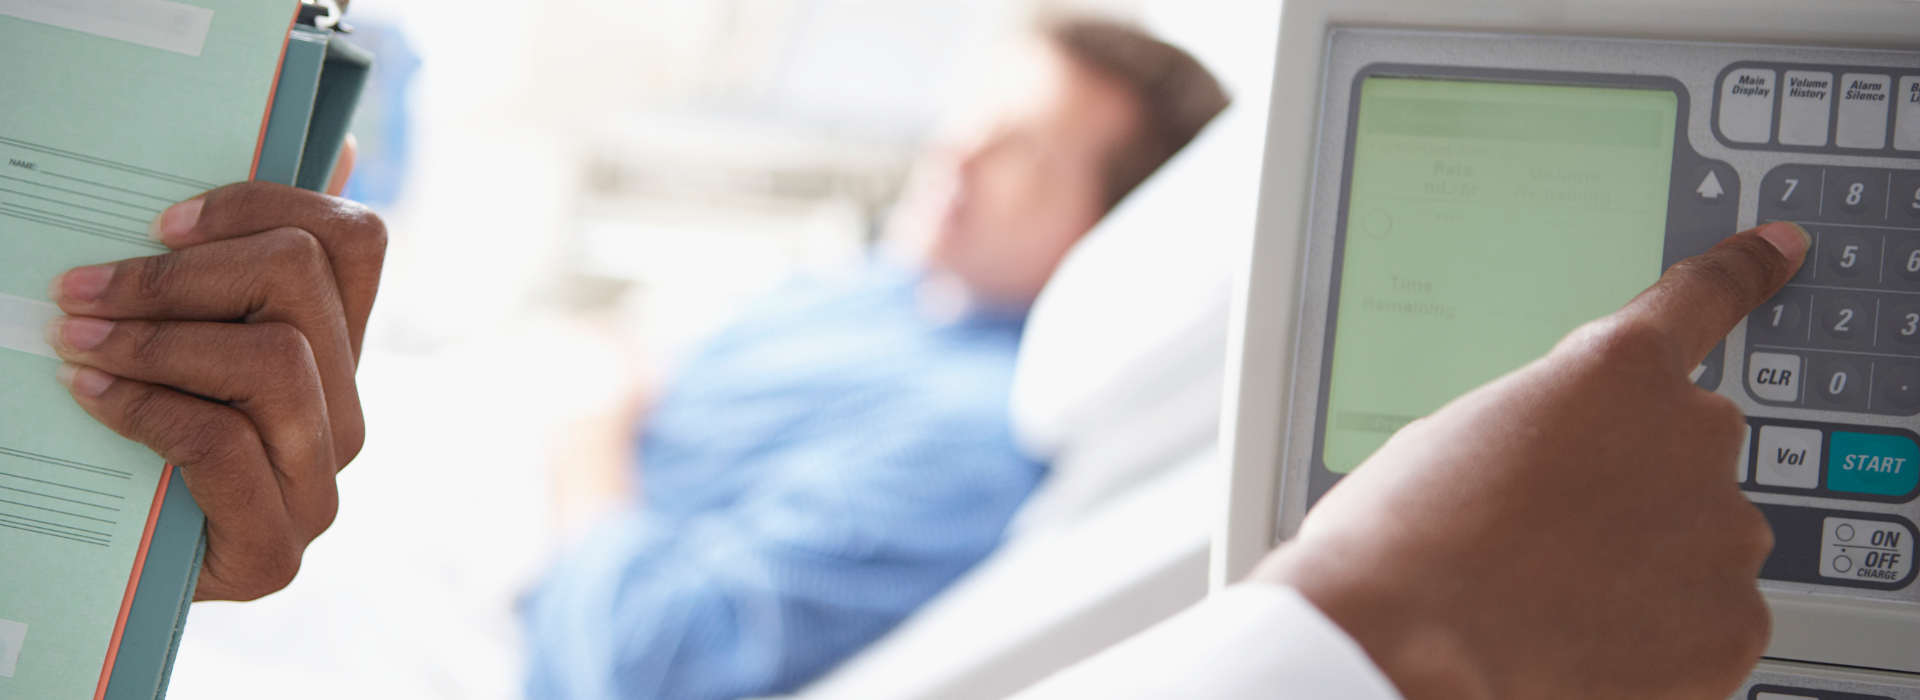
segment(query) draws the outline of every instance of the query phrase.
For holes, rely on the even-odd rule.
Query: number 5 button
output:
[[[1823,265],[1822,275],[1831,274],[1844,278],[1859,278],[1865,272],[1867,282],[1873,282],[1881,267],[1878,262],[1881,246],[1877,238],[1872,239],[1857,233],[1838,233],[1830,232],[1823,235],[1819,255]]]

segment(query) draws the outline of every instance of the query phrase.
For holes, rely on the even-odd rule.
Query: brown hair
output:
[[[1140,122],[1133,138],[1110,154],[1106,173],[1107,207],[1111,208],[1195,137],[1208,122],[1228,105],[1229,99],[1213,75],[1187,52],[1154,38],[1138,28],[1108,20],[1084,18],[1057,18],[1043,23],[1042,35],[1080,65],[1120,82],[1137,97],[1140,108]]]

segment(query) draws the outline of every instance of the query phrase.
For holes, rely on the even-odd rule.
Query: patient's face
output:
[[[918,195],[933,201],[917,203],[928,208],[931,227],[926,253],[930,265],[959,279],[974,294],[992,303],[1027,304],[1037,295],[1069,248],[1101,218],[1106,211],[1104,173],[1111,155],[1136,133],[1140,107],[1134,95],[1118,81],[1080,66],[1051,45],[1034,46],[1023,86],[1002,97],[964,140],[933,153],[932,168],[942,171],[944,186]]]

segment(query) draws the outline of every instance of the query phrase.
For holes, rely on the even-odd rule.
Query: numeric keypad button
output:
[[[1893,341],[1894,346],[1920,347],[1920,302],[1903,302],[1887,305],[1883,310],[1879,345],[1883,347],[1888,345],[1886,341]]]
[[[1920,173],[1916,173],[1897,180],[1892,193],[1891,209],[1897,214],[1902,213],[1914,219],[1920,219]]]
[[[1795,342],[1804,343],[1807,338],[1807,325],[1806,316],[1808,305],[1807,293],[1797,289],[1787,288],[1759,307],[1749,317],[1748,326],[1750,334],[1769,343]]]
[[[1864,346],[1870,343],[1874,320],[1873,315],[1874,307],[1848,295],[1828,293],[1820,295],[1815,302],[1814,327],[1815,335],[1842,344]]]
[[[1806,388],[1810,401],[1823,409],[1865,411],[1867,388],[1869,377],[1864,364],[1845,360],[1817,358],[1810,358]]]
[[[1875,363],[1876,380],[1874,390],[1874,402],[1876,406],[1889,405],[1904,411],[1911,411],[1920,407],[1920,371],[1911,363],[1881,360]]]
[[[1920,292],[1920,274],[1920,233],[1896,233],[1888,236],[1886,249],[1888,258],[1885,277],[1888,283]]]
[[[1856,172],[1838,172],[1830,174],[1826,194],[1829,206],[1850,214],[1870,214],[1878,215],[1883,211],[1886,182],[1884,177]]]
[[[1819,195],[1820,175],[1816,172],[1811,173],[1799,167],[1780,167],[1771,171],[1763,182],[1760,196],[1763,202],[1786,211],[1812,210]]]
[[[1878,240],[1858,233],[1830,231],[1821,236],[1821,248],[1819,254],[1824,274],[1833,274],[1845,279],[1858,280],[1865,274],[1865,281],[1874,281],[1878,276],[1881,245]]]

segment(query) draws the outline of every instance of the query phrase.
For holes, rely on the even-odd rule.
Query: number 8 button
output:
[[[1881,214],[1884,206],[1882,200],[1888,183],[1884,177],[1874,177],[1861,173],[1847,173],[1837,178],[1836,185],[1828,191],[1829,205],[1851,214],[1871,213],[1877,217]]]

